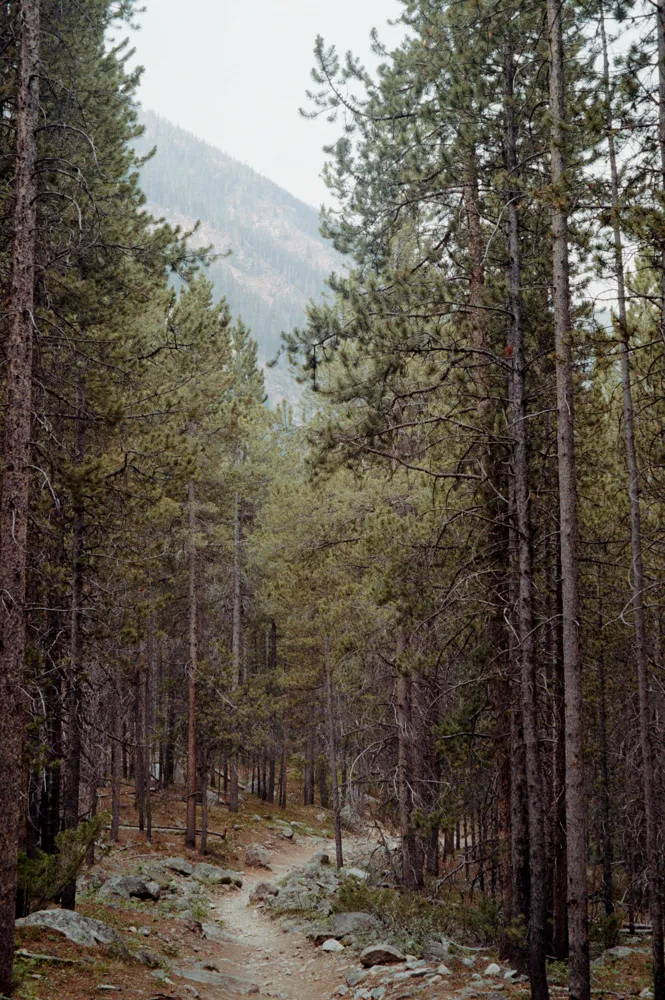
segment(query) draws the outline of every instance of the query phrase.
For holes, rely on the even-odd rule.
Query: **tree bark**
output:
[[[73,503],[72,583],[70,654],[66,678],[67,688],[66,702],[67,714],[67,753],[65,765],[63,828],[67,830],[76,828],[79,821],[82,742],[81,728],[83,652],[83,630],[82,626],[84,581],[85,537],[85,502],[82,482],[74,486]],[[74,457],[76,466],[85,458],[85,394],[80,371],[77,376]],[[61,901],[62,908],[74,910],[76,903],[76,884],[75,879],[63,890]]]
[[[0,828],[0,993],[10,994],[12,985],[17,858],[24,730],[23,679],[26,633],[25,613],[28,511],[31,450],[31,419],[37,179],[37,131],[39,106],[40,0],[22,0],[18,8],[20,51],[17,92],[16,141],[11,269],[8,309],[8,335],[5,348],[4,460],[0,506],[0,589],[4,597],[0,605],[0,735],[0,813],[3,818]]]
[[[658,838],[658,799],[651,728],[651,703],[644,603],[644,575],[641,518],[640,476],[635,437],[635,424],[630,365],[630,341],[628,325],[620,213],[621,209],[617,160],[613,129],[612,99],[604,15],[601,7],[601,34],[603,50],[603,68],[611,181],[614,257],[617,290],[625,446],[627,462],[631,529],[632,583],[631,589],[639,704],[639,725],[644,803],[645,808],[650,919],[652,926],[652,951],[654,982],[654,1000],[665,1000],[665,954],[663,936],[663,907]],[[665,60],[665,12],[662,2],[657,8],[659,67],[659,141],[664,192],[665,188],[665,64],[660,60]],[[663,293],[662,330],[665,341],[665,247],[664,243],[661,273]]]
[[[197,609],[197,580],[195,490],[194,482],[190,479],[188,488],[189,528],[189,660],[188,683],[188,750],[187,771],[186,844],[187,848],[196,849],[196,804],[197,782],[197,686],[198,636]]]
[[[525,392],[525,351],[521,296],[521,270],[517,141],[514,101],[514,61],[512,48],[508,45],[505,55],[505,96],[506,131],[505,154],[508,179],[508,200],[509,300],[511,315],[512,368],[511,373],[511,430],[513,439],[514,497],[518,558],[518,592],[517,611],[521,676],[522,718],[525,744],[529,826],[529,858],[531,877],[531,889],[529,923],[529,968],[533,1000],[548,1000],[548,988],[546,970],[546,847],[542,771],[538,725],[538,708],[533,616],[533,576],[531,554],[531,529],[529,501],[527,419]]]
[[[343,856],[340,797],[338,781],[337,760],[337,745],[335,719],[332,669],[329,636],[324,637],[324,661],[326,696],[326,709],[330,765],[332,778],[331,784],[336,860],[338,870],[343,867]]]
[[[565,126],[566,119],[563,28],[564,0],[547,0],[550,59],[551,172],[552,184],[553,293],[557,400],[557,440],[561,557],[566,740],[566,811],[570,969],[569,988],[571,1000],[590,1000],[590,982],[587,891],[586,884],[587,836],[587,808],[584,777],[582,668],[579,641],[580,613],[578,531],[573,404],[572,331],[570,300],[567,193],[566,189]]]

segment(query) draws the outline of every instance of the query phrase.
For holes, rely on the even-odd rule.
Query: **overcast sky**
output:
[[[140,17],[141,29],[131,35],[138,62],[146,68],[139,99],[145,107],[159,113],[263,173],[299,197],[318,207],[326,195],[320,176],[324,158],[320,147],[336,134],[323,121],[307,121],[298,114],[310,82],[314,42],[318,33],[344,53],[349,48],[371,65],[369,30],[376,25],[384,38],[397,41],[399,29],[389,29],[386,22],[400,11],[398,0],[145,0],[146,12]]]

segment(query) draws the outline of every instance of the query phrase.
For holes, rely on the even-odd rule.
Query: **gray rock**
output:
[[[360,969],[350,969],[346,975],[346,982],[351,987],[357,986],[367,978],[367,971]]]
[[[49,910],[38,911],[16,921],[16,927],[42,927],[57,931],[73,942],[83,946],[90,947],[98,945],[115,946],[126,956],[127,949],[119,933],[108,925],[100,921],[86,917],[76,912],[68,910],[53,909]]]
[[[201,968],[191,969],[174,969],[172,974],[191,981],[208,985],[221,987],[229,991],[244,995],[256,992],[256,984],[246,980]]]
[[[330,938],[324,941],[320,947],[322,951],[331,953],[344,951],[344,946],[335,938]]]
[[[151,935],[151,928],[147,926],[142,926],[138,928],[138,933],[143,936],[147,937]]]
[[[363,951],[359,957],[362,965],[366,967],[370,967],[376,965],[385,965],[404,962],[406,957],[395,948],[388,944],[383,944],[371,945]]]
[[[624,959],[632,957],[634,953],[633,949],[625,946],[618,946],[607,949],[604,953],[604,956],[609,956],[614,959]]]
[[[281,836],[285,839],[293,840],[294,836],[294,830],[290,827],[285,827],[280,830]]]
[[[116,896],[126,899],[133,897],[143,900],[158,900],[160,896],[160,888],[157,882],[146,881],[139,877],[130,875],[131,876],[113,876],[106,881],[99,892],[100,899]]]
[[[384,986],[380,986],[371,991],[371,996],[372,1000],[381,1000],[385,996],[386,990]]]
[[[442,964],[437,969],[437,974],[440,976],[447,976],[452,974],[450,969],[446,965]]]
[[[518,971],[513,969],[509,969],[504,974],[504,980],[511,981],[515,980],[518,975]]]
[[[348,868],[342,869],[341,875],[342,874],[347,877],[352,877],[363,881],[369,879],[369,873],[359,868],[351,867],[353,868]]]
[[[249,898],[251,902],[258,902],[278,896],[280,891],[277,885],[271,882],[259,882],[252,891]]]
[[[486,968],[484,972],[484,976],[499,976],[502,971],[500,966],[496,963],[490,963]]]
[[[221,884],[233,884],[242,888],[242,880],[236,872],[219,868],[218,866],[205,863],[200,863],[195,866],[192,874],[194,879],[204,884],[218,885]]]
[[[331,936],[339,938],[343,937],[348,934],[357,934],[366,933],[376,929],[380,926],[379,922],[373,915],[363,912],[336,913],[331,922]]]
[[[161,966],[162,960],[157,954],[147,949],[139,949],[134,956],[137,961],[151,969],[156,969]]]
[[[246,945],[246,942],[224,930],[220,925],[210,922],[205,922],[201,924],[201,933],[203,938],[218,943],[225,943],[237,945]]]
[[[267,850],[259,845],[251,844],[246,848],[245,857],[245,864],[250,867],[260,867],[269,869],[270,854]]]
[[[165,859],[161,862],[164,867],[179,874],[187,876],[192,876],[195,867],[187,860],[181,857],[170,857]]]
[[[473,968],[475,965],[475,957],[471,956],[466,956],[461,959],[462,964],[469,968]]]
[[[345,984],[340,984],[335,991],[335,996],[346,996],[349,992],[349,987]]]

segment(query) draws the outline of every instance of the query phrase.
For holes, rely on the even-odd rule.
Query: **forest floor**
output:
[[[297,922],[272,916],[264,908],[250,903],[250,895],[260,882],[275,882],[304,867],[316,851],[331,849],[329,819],[318,807],[289,809],[287,819],[305,824],[310,832],[287,840],[272,822],[272,808],[250,796],[237,817],[230,817],[224,808],[211,808],[210,828],[220,833],[232,825],[225,839],[213,838],[208,857],[184,850],[177,832],[155,830],[150,846],[138,830],[123,828],[118,846],[102,851],[96,865],[85,873],[77,910],[84,915],[101,920],[118,930],[131,955],[147,948],[160,967],[150,968],[130,956],[119,957],[103,947],[84,948],[45,928],[22,927],[18,933],[17,947],[25,952],[70,960],[72,964],[17,956],[17,1000],[91,1000],[105,995],[146,1000],[231,1000],[239,996],[255,994],[286,1000],[324,1000],[339,996],[371,1000],[449,1000],[527,1000],[529,984],[478,981],[485,966],[497,959],[491,949],[478,951],[475,967],[469,968],[456,961],[449,962],[451,974],[432,982],[438,962],[434,961],[426,980],[402,964],[388,970],[371,972],[355,983],[361,969],[353,947],[331,954],[314,945]],[[90,885],[113,876],[142,873],[174,854],[196,864],[203,860],[242,873],[242,889],[231,885],[205,885],[209,909],[203,927],[217,926],[213,940],[203,934],[201,922],[183,919],[152,901],[100,899]],[[615,998],[637,996],[649,985],[649,957],[641,940],[628,955],[603,957],[593,966],[594,994]],[[153,827],[182,826],[185,805],[180,794],[155,797]],[[270,851],[269,870],[244,866],[245,848],[252,843]],[[554,965],[550,969],[553,1000],[565,996],[565,967]],[[367,841],[355,836],[347,842],[350,855],[366,846]],[[130,827],[135,821],[129,794],[122,821]]]

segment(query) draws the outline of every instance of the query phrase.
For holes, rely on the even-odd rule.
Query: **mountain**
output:
[[[151,213],[189,229],[199,220],[200,226],[193,239],[194,245],[212,245],[220,255],[207,270],[219,297],[225,296],[233,314],[241,316],[257,341],[262,362],[274,356],[280,344],[280,333],[304,323],[306,302],[323,294],[326,275],[340,266],[340,258],[319,233],[317,211],[260,174],[151,111],[141,111],[141,121],[146,130],[137,143],[137,151],[144,156],[155,146],[158,152],[142,166],[141,181]],[[283,397],[294,403],[298,397],[298,388],[283,364],[266,372],[267,391],[273,401]]]

